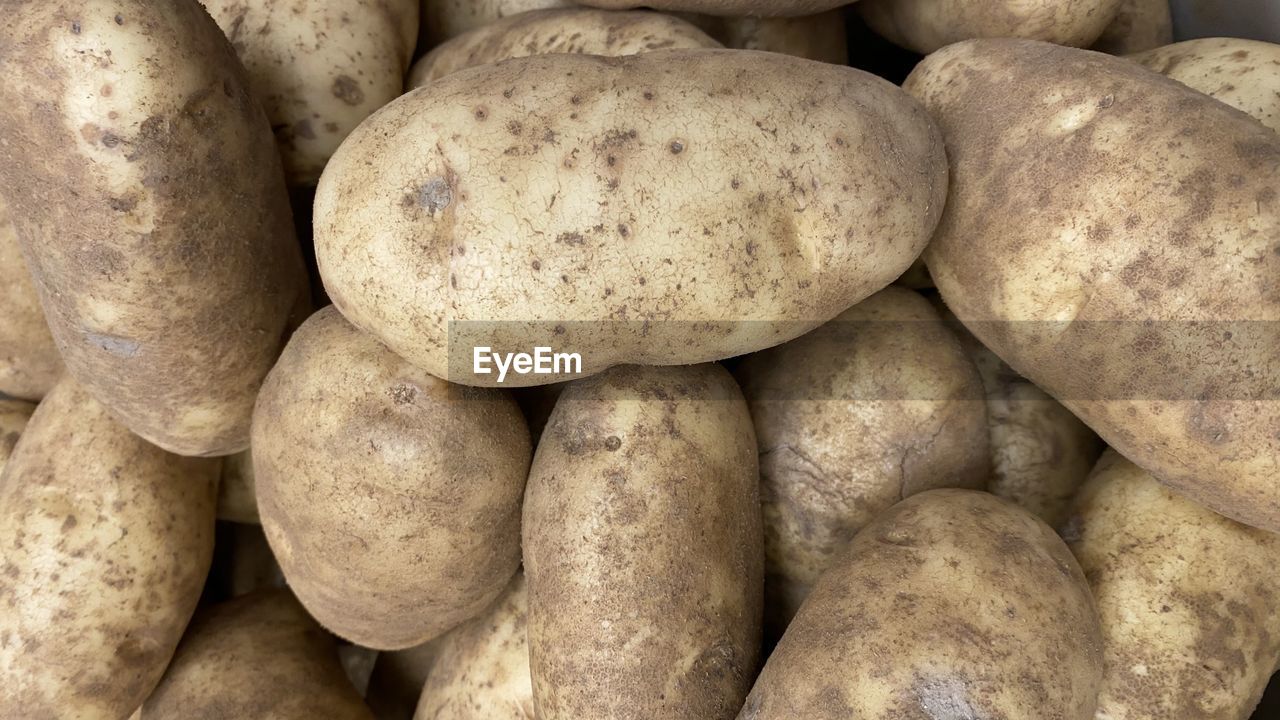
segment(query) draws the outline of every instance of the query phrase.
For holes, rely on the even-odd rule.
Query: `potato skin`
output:
[[[409,365],[371,337],[355,329],[331,307],[318,312],[296,332],[260,394],[253,425],[253,462],[260,519],[290,586],[314,617],[334,633],[373,649],[400,649],[420,644],[484,610],[499,595],[520,562],[520,508],[531,452],[527,428],[515,402],[501,391],[454,387]]]
[[[53,0],[12,4],[0,25],[0,60],[7,72],[0,90],[0,175],[45,313],[69,372],[133,432],[169,451],[186,455],[224,455],[246,448],[254,395],[280,348],[291,311],[306,296],[305,278],[276,154],[262,110],[246,89],[242,71],[223,35],[194,0]]]
[[[462,69],[518,57],[562,53],[614,56],[623,56],[664,49],[717,48],[720,44],[698,28],[679,18],[652,12],[613,12],[580,8],[532,11],[497,20],[452,39],[436,47],[413,65],[408,84],[410,89],[421,87],[429,82]]]
[[[747,357],[737,370],[758,437],[766,560],[766,625],[775,625],[774,639],[792,618],[809,589],[861,528],[904,497],[937,487],[985,488],[990,475],[986,403],[979,374],[956,338],[925,299],[913,291],[891,286],[868,298],[820,328],[786,344]]]
[[[859,71],[768,53],[720,50],[683,50],[610,58],[575,55],[536,56],[460,71],[406,95],[370,118],[340,149],[320,183],[316,201],[316,250],[326,289],[346,318],[419,367],[459,384],[494,385],[498,376],[472,373],[472,347],[488,346],[498,353],[528,352],[537,344],[582,353],[582,374],[507,375],[506,386],[543,384],[590,374],[618,364],[686,364],[732,356],[782,343],[825,322],[896,278],[927,242],[946,193],[946,160],[930,119],[894,85]]]
[[[40,305],[38,296],[23,257],[7,204],[0,198],[0,394],[24,400],[39,401],[55,383],[62,371],[62,363]]]
[[[943,489],[918,494],[899,503],[868,525],[820,580],[767,663],[743,709],[739,720],[826,719],[905,720],[909,718],[1042,718],[1046,720],[1092,720],[1102,672],[1101,632],[1085,578],[1066,546],[1049,527],[1025,511],[983,492]]]
[[[34,404],[20,400],[0,398],[0,472],[8,461],[19,438],[36,407]]]
[[[203,609],[195,617],[161,682],[142,709],[141,720],[186,720],[190,718],[270,718],[274,720],[311,720],[316,717],[334,720],[370,720],[374,717],[347,679],[339,662],[333,640],[286,590],[261,591]]]
[[[5,679],[0,685],[0,717],[28,720],[122,718],[139,706],[158,682],[197,603],[213,553],[214,497],[219,461],[177,457],[146,443],[110,417],[106,409],[69,378],[58,383],[35,412],[0,477],[0,567],[0,600],[7,608],[0,616],[0,663]]]
[[[755,440],[746,403],[729,373],[715,364],[664,368],[624,366],[570,385],[563,393],[539,444],[530,476],[524,511],[524,557],[529,596],[528,638],[537,717],[630,720],[714,720],[733,717],[750,687],[760,645],[763,550]]]
[[[1119,55],[1141,52],[1167,45],[1173,42],[1173,30],[1170,0],[1122,0],[1116,17],[1107,27],[1091,48],[1096,51]]]
[[[693,12],[716,16],[791,17],[813,15],[849,4],[850,0],[577,0],[583,5],[616,10],[630,9],[638,7],[649,7],[662,11]]]
[[[1135,55],[1131,59],[1153,70],[1247,113],[1273,130],[1280,132],[1280,45],[1236,38],[1205,38],[1182,42]]]
[[[432,47],[454,37],[513,15],[543,9],[576,7],[577,3],[572,0],[422,0],[422,29],[425,47]]]
[[[1251,715],[1273,672],[1280,668],[1280,615],[1276,611],[1280,593],[1280,536],[1238,524],[1184,498],[1156,482],[1155,478],[1112,451],[1107,451],[1076,501],[1068,540],[1089,579],[1101,617],[1107,671],[1099,698],[1098,716],[1118,720],[1165,717],[1183,720],[1244,720]]]
[[[685,17],[729,48],[772,52],[841,65],[848,64],[847,38],[843,12],[837,9],[823,13],[796,17],[728,17],[689,15]]]
[[[953,183],[943,220],[924,258],[948,306],[982,343],[1072,411],[1120,452],[1203,505],[1253,526],[1280,531],[1280,437],[1273,432],[1280,424],[1280,370],[1274,348],[1280,347],[1280,224],[1275,178],[1280,174],[1280,136],[1239,112],[1124,59],[1029,41],[986,40],[957,44],[927,58],[906,82],[933,112],[947,136]]]
[[[228,38],[247,71],[250,88],[263,105],[276,138],[289,184],[300,186],[314,185],[337,146],[366,117],[401,94],[417,36],[419,0],[200,0]]]
[[[1022,38],[1078,47],[1087,47],[1094,43],[1114,19],[1124,0],[960,0],[862,0],[854,5],[868,25],[877,33],[899,46],[927,55],[952,43],[979,38]]]

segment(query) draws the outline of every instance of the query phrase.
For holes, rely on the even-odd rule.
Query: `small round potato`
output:
[[[950,44],[977,38],[1022,38],[1078,47],[1087,47],[1094,43],[1116,16],[1122,0],[862,0],[854,4],[869,27],[893,43],[919,53],[928,54]]]
[[[728,17],[689,15],[684,16],[728,48],[773,52],[840,65],[848,64],[847,34],[842,11],[837,9],[815,15],[792,17]]]
[[[1280,45],[1236,38],[1205,38],[1182,42],[1135,55],[1129,58],[1153,70],[1247,113],[1272,129],[1280,132]]]
[[[1251,715],[1272,674],[1280,667],[1280,573],[1280,536],[1236,523],[1178,495],[1111,450],[1102,459],[1076,501],[1067,537],[1092,586],[1101,619],[1106,667],[1098,705],[1098,717],[1113,720],[1176,718],[1180,720],[1243,720]]]
[[[1048,526],[1019,508],[980,491],[942,489],[921,493],[896,505],[865,528],[818,583],[765,666],[738,719],[743,720],[915,720],[968,720],[992,718],[1092,720],[1103,669],[1101,630],[1086,580],[1065,544]]]
[[[615,12],[591,9],[552,9],[523,13],[498,20],[454,38],[435,48],[416,63],[410,75],[409,88],[417,88],[446,75],[467,68],[518,57],[562,53],[608,56],[622,56],[666,49],[715,48],[721,44],[686,21],[664,14],[643,11]]]
[[[484,610],[499,595],[520,564],[520,509],[531,453],[527,427],[515,401],[502,391],[455,387],[407,364],[375,339],[355,329],[332,307],[319,311],[296,332],[263,387],[253,421],[253,461],[261,523],[290,586],[310,612],[331,631],[366,648],[397,650],[423,643]]]
[[[219,489],[217,518],[221,520],[238,523],[260,524],[257,506],[256,493],[251,451],[246,450],[228,457],[224,460]]]
[[[525,570],[528,581],[530,659],[537,717],[630,720],[730,720],[742,705],[756,668],[761,638],[763,551],[755,438],[746,404],[731,376],[717,364],[664,368],[624,366],[570,385],[564,391],[543,434],[530,475],[523,525]]]
[[[195,616],[163,679],[142,708],[141,720],[189,720],[193,718],[269,718],[273,720],[372,720],[373,715],[352,686],[339,663],[333,640],[305,611],[287,590],[260,591],[204,609]]]
[[[214,541],[214,502],[219,461],[178,457],[146,443],[112,418],[84,389],[66,377],[55,386],[37,409],[0,477],[0,598],[5,606],[0,615],[0,718],[126,718],[152,691],[170,660],[195,607],[210,566]]]
[[[422,0],[422,36],[425,43],[424,48],[433,47],[445,41],[504,18],[526,12],[545,9],[577,7],[575,0]]]
[[[809,589],[861,528],[904,497],[939,487],[985,488],[991,472],[986,409],[980,375],[960,344],[925,298],[910,290],[891,286],[868,298],[820,328],[786,344],[748,357],[737,369],[758,435],[766,561],[766,637],[777,638],[797,611]]]
[[[2,471],[36,407],[34,404],[19,400],[0,398],[0,471]]]
[[[648,7],[664,11],[701,13],[707,15],[737,17],[745,16],[758,17],[791,17],[813,15],[849,4],[852,0],[578,0],[580,4],[615,10]]]
[[[401,94],[417,36],[419,0],[200,0],[227,36],[248,73],[249,85],[264,107],[279,148],[288,183],[299,186],[314,185],[338,145],[363,119]]]
[[[1170,0],[1122,0],[1117,16],[1092,46],[1094,50],[1116,55],[1124,55],[1141,52],[1173,43],[1173,32]]]
[[[0,199],[0,394],[35,402],[40,400],[54,384],[62,371],[62,363],[42,310],[5,203]]]

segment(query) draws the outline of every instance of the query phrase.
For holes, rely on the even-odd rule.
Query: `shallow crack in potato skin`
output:
[[[1136,62],[1247,113],[1273,130],[1280,131],[1280,45],[1236,38],[1205,38],[1182,42],[1130,56]]]
[[[849,4],[850,0],[578,0],[583,5],[615,10],[620,10],[647,7],[662,11],[699,13],[716,16],[739,17],[791,17],[813,15]]]
[[[48,326],[22,252],[7,204],[0,198],[0,394],[37,403],[54,384],[63,370],[62,362]]]
[[[696,27],[681,19],[653,12],[616,12],[580,8],[532,11],[500,19],[452,39],[437,47],[415,63],[408,82],[409,89],[421,87],[429,82],[462,69],[518,57],[558,53],[622,56],[659,50],[721,47],[718,42]]]
[[[350,683],[339,662],[333,638],[310,617],[287,590],[260,591],[202,609],[193,620],[160,684],[142,708],[141,720],[268,718],[275,720],[373,720],[373,715]]]
[[[1116,17],[1090,49],[1116,55],[1123,55],[1151,50],[1174,42],[1170,0],[1122,0]]]
[[[151,2],[144,0],[56,0],[36,3],[8,3],[0,27],[0,61],[7,73],[0,90],[0,168],[11,211],[55,340],[70,373],[133,431],[169,451],[187,455],[223,455],[245,449],[254,394],[281,347],[290,314],[306,297],[305,277],[278,160],[263,111],[245,89],[243,73],[223,35],[194,0]]]
[[[862,0],[854,5],[872,29],[893,43],[919,53],[928,54],[953,43],[980,38],[1020,38],[1084,48],[1094,43],[1115,18],[1123,0]]]
[[[1021,718],[1052,720],[1092,720],[1103,667],[1100,626],[1085,578],[1068,549],[1051,528],[1027,512],[984,492],[942,488],[921,493],[898,503],[866,526],[820,579],[767,662],[738,720],[847,720],[935,720]]]
[[[0,398],[0,472],[10,457],[18,440],[36,407],[35,404],[20,400]]]
[[[735,717],[757,667],[761,630],[763,554],[755,439],[746,402],[726,370],[711,364],[685,367],[618,367],[566,387],[543,434],[530,475],[524,510],[524,561],[529,590],[529,640],[536,715],[545,718],[613,718],[617,720],[717,720]]]
[[[946,194],[946,164],[939,137],[929,118],[895,86],[860,71],[770,53],[720,50],[673,50],[615,58],[561,55],[522,58],[453,73],[410,93],[373,115],[340,148],[318,186],[315,220],[317,258],[327,291],[347,318],[419,367],[456,383],[493,385],[498,376],[471,373],[471,348],[485,345],[500,353],[530,351],[534,343],[582,354],[583,375],[618,364],[683,364],[723,358],[779,344],[827,321],[899,276],[927,242]],[[506,385],[547,384],[576,374],[508,375]],[[433,191],[441,182],[449,188],[447,204]]]
[[[211,563],[214,539],[214,500],[219,461],[173,456],[133,435],[71,379],[64,379],[51,391],[34,414],[0,477],[0,603],[0,677],[0,716],[28,720],[122,718],[137,708],[157,684],[194,610]]]
[[[737,369],[758,435],[766,554],[766,624],[775,640],[797,611],[809,588],[862,527],[905,496],[939,487],[985,488],[991,474],[986,403],[979,373],[961,345],[927,301],[913,291],[891,286],[868,298],[820,328],[786,344],[747,357]]]
[[[924,258],[948,306],[984,344],[1086,422],[1110,445],[1195,501],[1257,528],[1280,530],[1280,396],[1280,354],[1280,208],[1275,177],[1280,176],[1280,137],[1243,113],[1124,59],[1028,41],[987,40],[954,45],[925,59],[905,85],[934,112],[947,138],[954,182],[940,226]]]
[[[485,610],[504,588],[520,563],[520,511],[531,451],[527,427],[514,400],[501,390],[453,386],[407,364],[376,340],[353,327],[332,306],[315,314],[295,333],[261,391],[253,421],[253,463],[260,520],[289,584],[309,612],[334,633],[368,648],[394,650],[421,644]]]
[[[1184,720],[1243,720],[1251,715],[1272,675],[1280,666],[1280,579],[1275,570],[1280,563],[1280,536],[1241,525],[1183,498],[1113,451],[1107,452],[1075,501],[1069,541],[1091,585],[1101,617],[1107,669],[1099,698],[1098,716],[1114,720],[1140,720],[1157,716]]]

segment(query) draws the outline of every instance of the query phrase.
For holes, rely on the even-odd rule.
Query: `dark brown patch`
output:
[[[334,80],[331,90],[333,95],[346,104],[353,106],[357,106],[363,103],[365,96],[357,81],[346,75],[339,75]]]

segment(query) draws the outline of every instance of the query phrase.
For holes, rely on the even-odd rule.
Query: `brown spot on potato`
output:
[[[680,141],[677,140],[670,143],[670,151],[673,155],[677,155],[682,153],[685,148],[684,144]]]
[[[401,383],[390,388],[389,393],[393,401],[397,405],[404,405],[413,404],[418,394],[418,388],[412,384],[406,383]]]
[[[442,211],[451,204],[453,197],[453,190],[447,178],[443,177],[433,177],[418,188],[415,198],[418,205],[433,214]]]
[[[363,103],[365,98],[364,93],[361,89],[357,81],[346,75],[339,75],[334,80],[331,90],[332,94],[347,105],[353,106],[357,106]]]
[[[607,437],[604,444],[607,451],[617,451],[621,445],[621,441],[619,437],[610,435],[612,436]]]
[[[66,533],[73,529],[77,526],[78,522],[74,515],[67,515],[61,527],[61,532]]]

